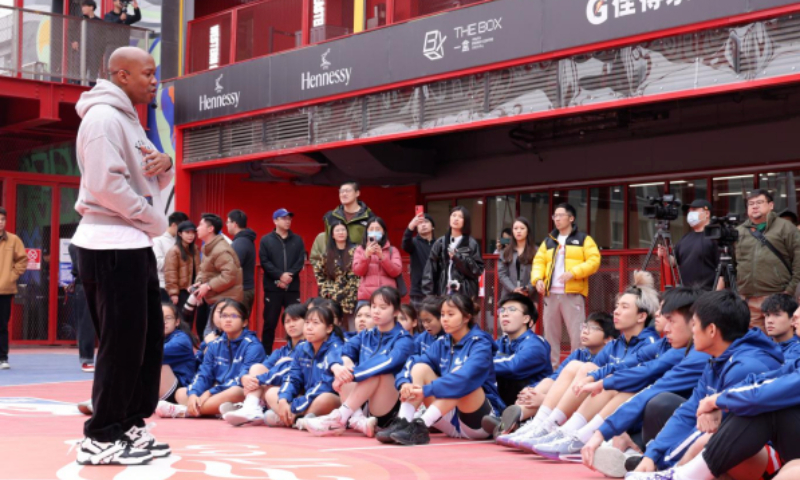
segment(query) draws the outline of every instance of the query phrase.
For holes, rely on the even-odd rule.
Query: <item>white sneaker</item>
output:
[[[312,419],[316,417],[317,416],[312,413],[303,417],[297,418],[294,423],[293,428],[300,430],[307,430],[306,425],[306,421]]]
[[[169,402],[163,401],[159,401],[155,412],[159,417],[164,418],[185,418],[188,410],[186,406],[174,404]]]
[[[162,458],[171,455],[171,450],[168,444],[164,442],[159,442],[149,431],[155,427],[156,423],[151,423],[142,428],[134,426],[124,434],[125,439],[130,443],[133,448],[138,449],[145,450],[151,453],[154,458]]]
[[[10,365],[8,361],[6,360],[4,361],[0,361],[0,370],[6,370],[10,369]]]
[[[219,411],[221,416],[231,411],[237,410],[243,407],[243,403],[239,402],[239,403],[225,402],[219,406]]]
[[[260,407],[252,408],[243,408],[245,407],[239,409],[230,411],[223,415],[223,419],[233,426],[241,426],[246,424],[255,425],[264,425],[264,414]]]
[[[615,478],[623,478],[627,472],[625,465],[626,459],[636,454],[632,449],[624,452],[612,446],[609,442],[606,442],[595,451],[593,462],[593,468],[598,472],[608,477]]]
[[[282,420],[278,414],[271,409],[269,409],[264,415],[264,422],[267,426],[272,427],[286,427],[286,424]]]
[[[135,448],[130,444],[123,440],[115,442],[98,442],[87,437],[78,443],[77,463],[81,465],[140,465],[148,463],[153,459],[153,454],[146,450]]]
[[[346,429],[345,421],[343,423],[339,409],[333,410],[330,414],[323,416],[309,419],[307,418],[305,422],[305,428],[311,433],[316,436],[337,436],[342,435]]]
[[[375,429],[377,425],[377,417],[367,417],[362,415],[354,420],[351,418],[349,425],[354,430],[364,434],[369,438],[373,438],[375,435]]]

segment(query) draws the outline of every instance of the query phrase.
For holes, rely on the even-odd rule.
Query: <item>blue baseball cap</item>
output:
[[[295,215],[294,214],[283,208],[276,210],[273,214],[273,220],[275,220],[281,217],[292,217]]]

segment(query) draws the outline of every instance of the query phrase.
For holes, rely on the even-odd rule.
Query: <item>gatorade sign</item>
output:
[[[27,270],[36,271],[42,270],[41,269],[42,253],[42,249],[26,249],[26,252],[28,260]]]

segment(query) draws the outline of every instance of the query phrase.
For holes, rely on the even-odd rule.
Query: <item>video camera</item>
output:
[[[712,216],[709,223],[704,229],[704,233],[706,238],[717,241],[721,245],[732,245],[739,239],[739,233],[736,227],[742,223],[742,217],[738,214],[729,213],[721,217]]]
[[[653,219],[671,221],[676,220],[680,215],[679,207],[681,206],[681,200],[676,200],[674,195],[664,195],[661,197],[646,197],[650,201],[650,205],[643,208],[643,214],[647,217]]]

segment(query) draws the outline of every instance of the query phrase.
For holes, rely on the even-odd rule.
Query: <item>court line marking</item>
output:
[[[408,448],[408,446],[398,445],[392,445],[388,446],[364,447],[329,449],[320,450],[320,452],[354,451],[363,450],[391,449],[404,448]],[[485,440],[481,441],[469,441],[455,442],[420,445],[415,447],[435,447],[442,446],[465,445],[470,445],[490,443],[494,443],[494,440]]]
[[[32,386],[45,385],[49,385],[67,383],[88,382],[92,382],[94,379],[85,379],[87,380],[82,380],[60,381],[51,382],[35,383],[14,384],[10,385],[0,385],[0,388],[11,387]]]

